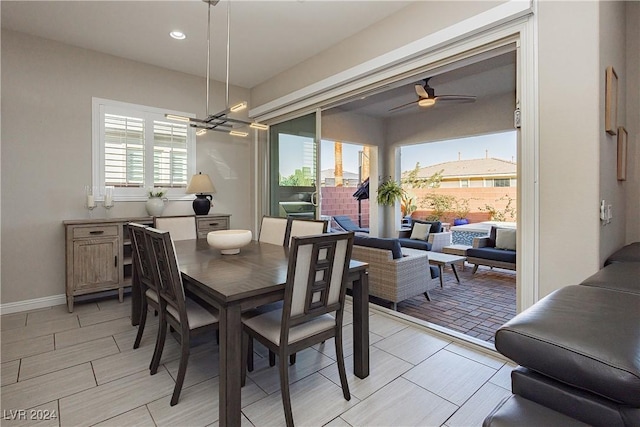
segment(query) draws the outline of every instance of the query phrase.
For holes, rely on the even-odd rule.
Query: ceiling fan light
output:
[[[172,38],[178,40],[182,40],[186,39],[186,35],[183,32],[176,30],[172,31],[169,34]]]
[[[248,136],[248,132],[238,131],[233,130],[228,133],[232,136],[234,136],[244,137]]]
[[[207,130],[205,129],[198,129],[200,130],[196,131],[196,136],[201,136],[207,133]]]
[[[267,125],[255,122],[254,122],[250,124],[250,126],[251,128],[261,130],[268,130],[269,126]]]
[[[244,101],[231,107],[230,110],[231,112],[235,112],[240,111],[246,108],[247,107],[247,103],[248,102]]]
[[[189,122],[190,120],[190,118],[185,116],[170,114],[165,114],[165,118],[172,120],[180,121],[185,122]]]
[[[418,101],[418,105],[421,107],[429,107],[434,105],[436,101],[435,100],[434,98],[423,98]]]

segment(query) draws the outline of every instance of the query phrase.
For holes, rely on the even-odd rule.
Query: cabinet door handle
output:
[[[217,223],[209,223],[210,226],[216,226],[220,224],[216,222]]]
[[[118,265],[118,258],[117,254],[114,258],[114,266],[117,267]]]
[[[96,231],[90,231],[90,234],[93,235],[99,235],[104,233],[104,230],[98,230]]]

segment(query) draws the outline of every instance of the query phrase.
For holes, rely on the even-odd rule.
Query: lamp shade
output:
[[[214,193],[215,189],[209,175],[200,173],[193,175],[186,189],[186,194],[207,194]]]

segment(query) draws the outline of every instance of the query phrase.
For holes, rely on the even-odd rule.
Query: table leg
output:
[[[141,311],[142,301],[144,297],[141,293],[141,287],[139,283],[138,273],[136,266],[136,262],[134,262],[132,267],[131,292],[132,301],[131,302],[131,324],[136,327],[139,323]]]
[[[460,280],[454,263],[452,263],[451,266],[455,276],[458,283],[460,283]]]
[[[219,426],[241,426],[241,376],[243,359],[242,354],[242,336],[241,309],[239,303],[220,308],[219,316],[219,370],[220,374],[219,381]]]
[[[439,276],[441,288],[443,288],[443,277],[444,273],[443,264],[439,264],[438,266],[440,275]]]
[[[369,361],[369,321],[368,302],[369,290],[368,273],[364,271],[359,274],[358,279],[354,280],[352,288],[353,294],[353,329],[354,351],[354,374],[361,379],[368,377],[370,372]]]

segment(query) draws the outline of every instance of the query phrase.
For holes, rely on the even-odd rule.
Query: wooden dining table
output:
[[[241,379],[242,363],[246,362],[242,355],[242,331],[241,312],[283,299],[287,273],[289,249],[282,246],[253,241],[235,255],[222,255],[219,250],[210,247],[205,239],[175,241],[175,249],[186,292],[194,295],[217,308],[219,312],[219,426],[241,426]],[[354,374],[360,378],[367,378],[369,371],[368,263],[351,260],[348,277],[352,284],[354,359]],[[132,300],[131,317],[133,326],[139,323],[142,296],[135,270],[132,282]]]

